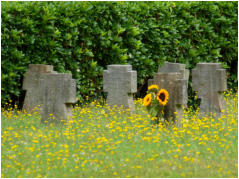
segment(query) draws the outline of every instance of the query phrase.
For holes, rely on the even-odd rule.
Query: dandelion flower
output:
[[[162,89],[158,92],[157,96],[157,100],[160,101],[158,102],[164,106],[167,104],[169,96],[168,91],[164,89]]]
[[[149,106],[151,102],[152,98],[151,94],[147,94],[144,98],[144,106]]]

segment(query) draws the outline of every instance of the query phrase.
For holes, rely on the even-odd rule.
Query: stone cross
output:
[[[50,73],[57,74],[55,73],[57,72],[53,71],[53,66],[49,65],[37,64],[31,64],[30,63],[29,68],[25,74],[24,73],[23,86],[23,90],[26,90],[26,93],[23,106],[23,110],[24,110],[29,113],[31,113],[35,107],[41,108],[42,107],[37,105],[42,105],[43,101],[42,100],[42,96],[38,94],[42,93],[41,92],[40,89],[40,82],[42,79],[42,74],[52,74]]]
[[[116,105],[117,106],[119,107],[123,105],[125,108],[129,108],[131,113],[132,112],[134,111],[134,108],[133,93],[137,92],[137,72],[132,70],[132,66],[130,65],[108,65],[106,70],[104,70],[103,79],[103,90],[108,93],[107,96],[107,104],[112,107]]]
[[[59,74],[53,70],[53,66],[47,65],[31,64],[27,72],[24,77],[23,84],[23,90],[27,90],[25,99],[23,109],[30,111],[36,106],[40,105],[40,109],[41,119],[42,122],[49,121],[53,121],[57,122],[64,121],[71,119],[72,109],[72,103],[76,103],[76,83],[71,74]]]
[[[164,62],[163,66],[158,68],[158,72],[165,73],[178,73],[180,74],[180,78],[186,80],[190,79],[189,78],[189,70],[185,68],[186,66],[185,64],[177,63],[166,62],[168,61]]]
[[[192,70],[192,86],[194,91],[197,91],[198,96],[201,100],[199,114],[200,112],[200,116],[204,114],[216,113],[217,116],[220,116],[222,110],[226,111],[226,105],[222,92],[227,90],[226,70],[222,68],[220,63],[197,63],[196,68]]]
[[[187,88],[188,88],[189,70],[185,69],[185,64],[175,63],[165,62],[162,67],[159,68],[157,73],[155,74],[153,79],[149,79],[148,84],[148,86],[155,84],[159,86],[159,89],[163,89],[162,88],[167,90],[169,94],[169,99],[167,104],[164,108],[164,118],[168,121],[174,121],[175,123],[176,115],[178,119],[176,123],[176,126],[181,126],[181,120],[183,112],[183,108],[187,106],[188,97]]]
[[[77,102],[76,101],[76,83],[71,74],[46,74],[48,75],[44,75],[43,79],[40,83],[40,88],[42,92],[41,94],[43,98],[43,103],[42,118],[42,122],[48,121],[65,122],[72,119],[72,104]]]

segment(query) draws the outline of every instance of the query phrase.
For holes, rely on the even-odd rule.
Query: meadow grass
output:
[[[154,177],[158,178],[165,177],[231,177],[238,177],[238,96],[230,91],[224,94],[227,105],[227,109],[220,118],[215,118],[214,114],[211,116],[202,117],[200,120],[190,107],[184,113],[184,119],[182,119],[183,128],[177,128],[173,126],[167,127],[163,125],[151,125],[151,119],[146,110],[141,99],[135,101],[136,106],[136,110],[135,114],[130,114],[126,111],[116,108],[112,109],[95,101],[81,107],[77,106],[73,109],[73,120],[64,125],[46,124],[41,124],[40,120],[40,116],[36,110],[33,114],[24,113],[12,108],[6,109],[2,109],[1,144],[1,173],[2,177],[32,177],[54,177],[58,178],[65,177],[72,177],[76,178],[83,177],[99,177],[103,178],[114,177],[142,177],[147,178]]]

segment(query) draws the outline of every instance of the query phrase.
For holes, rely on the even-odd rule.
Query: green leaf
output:
[[[152,117],[156,117],[158,113],[158,112],[157,108],[153,107],[151,107],[149,111],[149,113]]]
[[[189,54],[192,58],[193,57],[197,56],[197,50],[195,49],[191,49],[189,50]]]

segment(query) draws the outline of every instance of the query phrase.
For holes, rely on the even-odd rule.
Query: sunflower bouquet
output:
[[[152,117],[156,117],[156,123],[160,122],[159,121],[159,119],[163,119],[164,111],[164,106],[167,104],[169,97],[168,91],[164,89],[159,89],[158,85],[152,85],[148,87],[147,95],[144,98],[144,107],[145,105],[148,111],[151,116]]]

